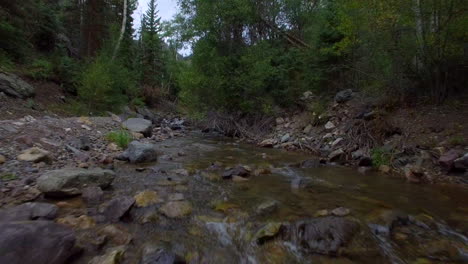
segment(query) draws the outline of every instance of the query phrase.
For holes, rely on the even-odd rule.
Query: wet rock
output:
[[[399,211],[395,210],[377,210],[371,214],[368,218],[368,224],[372,231],[376,234],[390,235],[390,233],[395,226],[399,224],[403,224],[407,223],[409,219],[407,215]]]
[[[351,212],[351,210],[347,208],[343,207],[340,207],[333,209],[331,212],[332,215],[341,217],[344,216],[349,215]]]
[[[250,179],[239,176],[236,175],[232,177],[232,181],[238,183],[245,182],[250,181],[248,180]]]
[[[68,226],[75,229],[88,229],[93,227],[97,224],[96,223],[94,219],[88,216],[84,215],[78,217],[72,216],[68,216],[61,218],[57,219],[57,223],[60,224]]]
[[[135,202],[135,198],[128,196],[120,196],[114,198],[100,208],[100,212],[104,215],[107,220],[111,222],[117,222],[128,212]]]
[[[158,195],[155,191],[147,190],[137,194],[134,198],[135,198],[135,203],[137,207],[145,207],[161,202]]]
[[[328,216],[330,215],[330,211],[325,209],[317,211],[314,215],[316,217],[323,217]]]
[[[275,200],[270,200],[262,203],[258,206],[257,207],[255,211],[257,215],[263,215],[270,214],[277,210],[279,205],[279,203]]]
[[[320,159],[316,158],[318,159],[309,159],[302,162],[301,161],[300,167],[303,168],[316,168],[320,167],[321,163]]]
[[[73,255],[77,253],[75,246],[75,236],[72,230],[61,225],[48,221],[22,221],[20,222],[9,222],[0,224],[0,263],[13,263],[58,264],[67,263],[67,260]]]
[[[166,250],[156,245],[148,244],[144,246],[141,259],[139,263],[140,264],[184,264],[186,263],[184,259],[183,258],[178,256],[172,252]]]
[[[257,244],[263,244],[267,241],[272,239],[279,235],[280,232],[283,225],[282,223],[274,222],[265,225],[259,229],[253,237],[253,240],[257,242]]]
[[[112,244],[117,245],[126,245],[130,243],[132,239],[133,239],[131,234],[124,228],[116,225],[109,225],[97,231],[97,234],[106,236]]]
[[[34,96],[35,92],[34,87],[29,84],[17,76],[13,74],[1,71],[0,72],[0,91],[10,96],[17,97],[22,99]]]
[[[131,162],[129,163],[138,163],[153,162],[157,160],[157,150],[155,145],[147,143],[142,143],[138,141],[134,141],[130,143],[128,147],[121,155],[117,157],[117,159],[122,160],[127,160]]]
[[[335,128],[336,126],[330,121],[328,121],[325,125],[325,129],[330,130]]]
[[[51,158],[49,152],[39,148],[35,147],[23,151],[20,155],[17,156],[18,160],[32,162],[36,163],[43,162],[50,162]]]
[[[245,166],[237,166],[234,168],[228,169],[223,172],[222,177],[224,179],[230,179],[234,176],[248,177],[250,175],[250,171],[245,168]]]
[[[335,161],[344,159],[343,158],[345,153],[343,149],[341,148],[339,149],[338,149],[330,153],[328,156],[330,160],[331,161]]]
[[[185,217],[191,214],[192,212],[192,207],[189,202],[185,201],[172,201],[163,205],[159,210],[161,213],[167,217],[172,218],[180,218]]]
[[[335,101],[338,103],[344,103],[352,99],[353,95],[353,93],[351,89],[347,89],[342,91],[341,91],[336,94],[335,97]]]
[[[468,153],[465,154],[459,158],[454,161],[454,167],[455,169],[464,171],[468,170]],[[1,163],[1,157],[0,159],[0,165]]]
[[[104,193],[103,192],[101,188],[96,186],[91,186],[93,187],[88,187],[83,189],[82,192],[82,196],[83,200],[89,204],[94,205],[98,204],[102,201]]]
[[[64,169],[50,171],[44,174],[37,179],[37,185],[39,190],[48,196],[63,197],[77,195],[81,194],[84,187],[97,186],[104,188],[108,187],[112,182],[115,177],[114,171],[105,170],[98,168],[92,169],[70,168],[66,168]]]
[[[379,171],[385,173],[389,173],[391,170],[391,168],[387,165],[383,165],[379,166]]]
[[[270,148],[277,144],[277,140],[273,139],[266,139],[264,140],[260,143],[259,144],[260,147]]]
[[[286,226],[283,238],[291,241],[303,251],[310,254],[338,255],[340,249],[347,246],[351,241],[354,236],[359,230],[359,224],[355,221],[339,217],[324,217],[315,219],[296,222]]]
[[[152,122],[148,120],[140,118],[130,118],[128,119],[122,123],[122,126],[132,132],[139,133],[141,133],[147,137],[150,137],[151,135],[152,126]]]
[[[457,160],[460,156],[460,151],[453,149],[445,153],[440,157],[438,163],[439,161],[440,166],[447,170],[451,170],[453,167],[456,159]]]
[[[281,137],[281,141],[279,142],[284,143],[289,141],[291,137],[289,133],[286,134]]]
[[[41,220],[53,220],[57,215],[58,207],[52,204],[44,203],[37,203],[32,202],[28,203],[22,204],[12,208],[6,209],[0,211],[0,222],[18,221]]]
[[[82,231],[76,233],[77,239],[77,246],[88,252],[94,252],[100,250],[104,245],[107,241],[107,237],[104,235],[97,235],[94,230],[89,230],[84,232]]]
[[[94,257],[88,264],[119,264],[123,259],[126,249],[124,246],[118,246],[120,247],[116,247],[107,249],[105,254],[101,256]]]

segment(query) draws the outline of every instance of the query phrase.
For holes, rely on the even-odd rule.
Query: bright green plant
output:
[[[108,140],[117,144],[120,148],[125,149],[132,140],[133,139],[132,135],[128,132],[124,130],[119,130],[121,131],[115,131],[109,132],[106,136],[107,140]]]
[[[37,80],[47,80],[53,77],[54,73],[54,67],[52,63],[45,59],[36,59],[28,68],[28,74],[33,78]]]
[[[4,181],[9,181],[16,180],[18,178],[15,174],[11,173],[4,173],[6,174],[1,174],[0,179]]]

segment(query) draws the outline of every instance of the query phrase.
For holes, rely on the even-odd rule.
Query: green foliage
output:
[[[0,69],[6,71],[13,71],[14,67],[14,63],[11,58],[10,58],[6,52],[0,49]]]
[[[88,105],[83,102],[79,100],[70,100],[65,103],[47,105],[47,109],[52,112],[57,113],[58,113],[70,116],[86,116],[89,114],[89,110]]]
[[[130,95],[135,93],[136,87],[134,76],[128,69],[118,62],[114,62],[104,56],[102,56],[97,58],[94,62],[90,63],[81,75],[79,80],[78,93],[79,96],[88,106],[89,111],[96,111],[101,112],[107,110],[118,111],[128,100]]]
[[[13,173],[5,173],[0,175],[0,179],[3,181],[10,181],[18,179],[18,177]]]
[[[27,72],[29,76],[36,80],[48,80],[52,78],[54,74],[54,65],[49,61],[45,59],[36,59],[28,68]]]
[[[375,167],[379,167],[382,165],[390,165],[392,156],[392,153],[388,150],[382,147],[377,147],[371,150],[371,154],[372,162]]]
[[[465,145],[465,141],[463,136],[461,135],[456,135],[451,137],[450,136],[449,141],[450,145],[454,146]]]
[[[117,144],[120,148],[125,149],[132,140],[133,139],[132,135],[128,132],[124,130],[119,130],[121,131],[114,131],[110,132],[106,135],[106,139]]]

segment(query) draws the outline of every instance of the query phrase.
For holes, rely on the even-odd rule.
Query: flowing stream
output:
[[[157,163],[145,166],[146,170],[139,172],[133,165],[120,165],[116,167],[117,176],[112,190],[105,193],[109,196],[122,195],[133,195],[144,190],[155,190],[163,200],[175,193],[181,193],[193,208],[190,216],[178,219],[168,218],[159,214],[150,214],[161,206],[133,209],[123,225],[134,236],[124,259],[129,263],[138,263],[144,245],[149,243],[163,247],[185,258],[188,263],[410,263],[414,264],[437,263],[467,263],[468,203],[467,188],[449,185],[420,185],[410,184],[399,178],[372,172],[362,174],[353,168],[327,166],[305,169],[293,165],[313,157],[304,154],[261,148],[224,139],[194,133],[190,137],[167,140],[158,145],[163,154]],[[222,180],[221,176],[225,168],[238,165],[249,166],[253,172],[262,168],[264,174],[250,176],[247,181]],[[350,239],[339,229],[327,230],[327,223],[337,218],[349,220],[358,226]],[[318,238],[314,230],[319,230],[323,226],[338,243],[339,250],[322,249],[331,246],[326,237]],[[350,210],[341,216],[328,216],[331,210],[341,207]],[[174,169],[186,169],[191,175],[185,176],[174,173]],[[274,203],[264,212],[259,212],[258,206]]]

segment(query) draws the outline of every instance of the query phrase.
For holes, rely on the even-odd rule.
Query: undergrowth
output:
[[[110,132],[106,135],[106,139],[117,144],[120,148],[125,149],[132,140],[133,139],[132,135],[129,132],[122,130],[118,131],[114,131]]]

